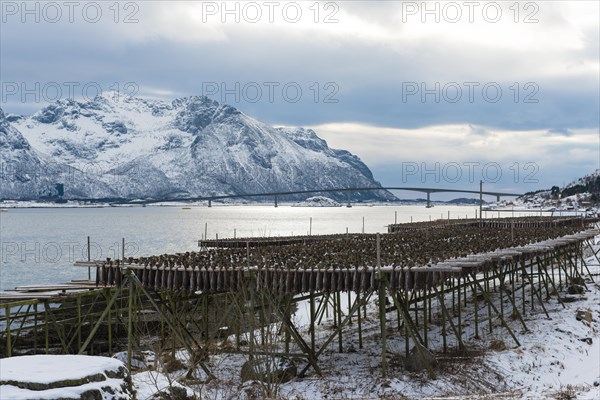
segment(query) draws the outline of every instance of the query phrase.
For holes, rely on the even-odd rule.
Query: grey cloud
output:
[[[278,82],[280,87],[289,82],[298,83],[304,91],[301,100],[295,103],[285,101],[279,92],[273,102],[267,100],[266,91],[257,103],[217,93],[213,98],[230,103],[248,113],[268,122],[293,125],[311,125],[329,122],[360,122],[374,125],[407,128],[441,124],[467,123],[509,129],[561,129],[598,126],[598,78],[568,74],[542,78],[537,71],[543,66],[539,58],[553,49],[542,48],[529,54],[457,43],[448,45],[441,37],[412,43],[365,41],[352,36],[300,32],[291,26],[284,33],[271,29],[231,30],[224,41],[179,41],[159,35],[134,40],[126,36],[129,28],[110,24],[13,24],[3,25],[1,70],[3,81],[33,83],[62,82],[97,83],[106,91],[116,83],[135,82],[142,90],[141,94],[156,95],[142,88],[153,88],[183,95],[202,95],[203,84],[215,82],[230,88],[237,84]],[[340,10],[385,27],[392,26],[399,13],[399,2],[339,2]],[[572,60],[574,66],[597,59],[597,27],[583,32],[584,48],[564,51],[561,56]],[[464,82],[477,81],[480,87],[493,81],[503,88],[503,96],[499,102],[485,101],[478,90],[475,100],[469,101]],[[442,90],[439,101],[431,94],[422,99],[420,93],[404,99],[406,83],[414,83],[432,88],[438,82]],[[560,6],[542,4],[545,15],[540,27],[569,23],[560,14]],[[29,100],[24,104],[12,96],[1,104],[10,112],[25,113],[41,108]],[[462,98],[454,103],[445,99],[443,90],[454,83],[463,87]],[[528,82],[538,84],[537,103],[523,103],[523,96],[529,94],[522,86]],[[324,98],[329,92],[323,86],[333,82],[338,89],[335,95],[336,103],[323,103]],[[519,101],[514,101],[511,87],[517,79],[520,86]],[[318,101],[314,101],[315,93],[311,88],[315,81],[319,85]]]
[[[556,128],[558,129],[552,128],[554,129],[549,129],[547,132],[548,135],[559,135],[569,137],[573,135],[573,133],[571,130],[564,128]]]

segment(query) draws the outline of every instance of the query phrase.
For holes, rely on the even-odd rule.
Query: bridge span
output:
[[[501,197],[516,197],[524,195],[519,193],[509,193],[503,192],[478,190],[419,187],[388,186],[384,187],[366,187],[344,188],[328,188],[305,190],[256,193],[237,194],[229,195],[216,195],[173,199],[167,201],[208,201],[209,208],[212,204],[212,201],[225,199],[258,197],[273,197],[276,208],[278,204],[278,197],[300,194],[311,194],[324,193],[343,192],[347,194],[348,202],[352,192],[388,190],[396,190],[426,193],[427,197],[427,207],[431,207],[431,193],[463,193],[495,196],[498,202]],[[146,200],[144,201],[133,202],[140,204],[148,204],[160,202],[165,202],[165,200]]]

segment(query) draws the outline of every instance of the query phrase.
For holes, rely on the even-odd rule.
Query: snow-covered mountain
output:
[[[27,199],[51,196],[85,199],[115,198],[130,199],[171,199],[217,195],[306,190],[339,187],[379,187],[368,167],[356,156],[344,150],[332,149],[310,129],[296,128],[275,128],[249,117],[233,107],[218,103],[204,96],[183,98],[168,102],[130,97],[117,97],[111,94],[97,97],[92,101],[59,100],[28,117],[0,114],[0,153],[3,169],[0,199]],[[385,190],[351,194],[354,200],[391,200],[395,197]],[[346,193],[332,193],[328,196],[346,200]]]
[[[552,207],[558,209],[571,209],[588,208],[592,205],[600,206],[600,169],[596,169],[593,173],[577,179],[566,185],[562,188],[554,186],[550,189],[537,191],[528,193],[517,199],[517,204],[522,204],[527,206],[540,208],[547,207]]]
[[[592,194],[596,194],[600,193],[600,169],[596,169],[593,173],[589,174],[570,183],[564,187],[561,191],[561,197],[571,196],[577,194],[582,194],[587,193]]]

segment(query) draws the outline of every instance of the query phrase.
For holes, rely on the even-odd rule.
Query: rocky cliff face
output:
[[[61,100],[28,117],[1,115],[0,147],[4,172],[0,198],[21,199],[60,195],[64,198],[79,198],[168,199],[206,196],[305,190],[340,187],[379,187],[368,167],[356,156],[344,150],[331,149],[313,130],[300,128],[275,128],[254,119],[228,105],[220,104],[206,97],[192,97],[177,99],[170,103],[148,99],[100,96],[91,101]],[[389,200],[395,198],[388,192],[381,190],[352,194],[353,200]],[[346,199],[345,193],[334,194],[329,197]],[[36,171],[35,177],[18,171]],[[307,196],[291,196],[297,199]]]

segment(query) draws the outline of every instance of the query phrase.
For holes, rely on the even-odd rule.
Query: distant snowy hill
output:
[[[589,193],[590,194],[596,194],[600,193],[600,169],[597,169],[591,174],[583,177],[572,182],[564,187],[561,192],[561,196],[564,197],[571,196],[577,194]]]
[[[516,202],[536,207],[555,207],[558,209],[572,209],[585,208],[595,204],[596,205],[600,204],[600,168],[592,173],[581,178],[577,179],[561,188],[555,185],[550,189],[537,191],[528,193],[518,199]]]
[[[344,150],[332,149],[310,129],[296,128],[275,128],[249,117],[233,107],[219,103],[203,96],[177,99],[170,103],[156,100],[105,95],[90,101],[60,100],[27,117],[0,114],[0,154],[2,169],[0,199],[32,199],[51,196],[66,199],[170,199],[216,195],[305,190],[340,187],[380,187],[367,166],[356,156]],[[381,190],[351,194],[353,200],[395,200],[391,193]],[[347,200],[345,193],[329,193],[332,198]],[[298,195],[289,199],[303,199]]]
[[[298,202],[291,206],[295,207],[340,207],[341,204],[330,198],[323,196],[313,196],[301,202]]]

